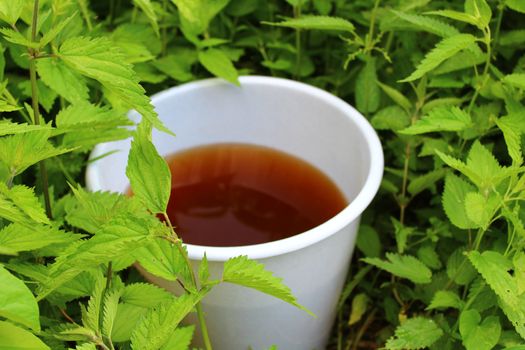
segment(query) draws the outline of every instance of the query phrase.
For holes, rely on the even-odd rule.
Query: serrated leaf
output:
[[[14,325],[9,322],[4,321],[0,321],[0,349],[19,350],[51,350],[47,345],[34,335],[28,331],[24,329]]]
[[[91,343],[83,343],[85,344],[77,345],[75,349],[78,350],[97,350],[97,348],[95,344]]]
[[[448,277],[458,285],[468,285],[476,276],[476,272],[472,265],[464,254],[464,248],[459,247],[453,253],[449,255],[447,262],[446,270]]]
[[[133,0],[133,4],[141,9],[144,13],[148,19],[153,29],[157,36],[160,36],[158,21],[153,4],[150,0]]]
[[[274,276],[271,272],[265,270],[264,265],[253,260],[249,260],[246,256],[238,256],[240,257],[231,258],[224,263],[224,267],[222,281],[240,285],[251,288],[275,297],[299,308],[313,315],[308,309],[298,303],[296,299],[293,295],[289,287],[283,284],[282,279]]]
[[[38,223],[49,224],[49,220],[46,215],[39,200],[35,195],[32,189],[22,185],[19,185],[9,188],[2,182],[0,182],[0,217],[4,218],[10,221],[31,224]]]
[[[422,77],[427,73],[431,71],[446,60],[452,57],[460,51],[467,48],[477,40],[473,35],[467,34],[458,34],[442,40],[430,51],[420,63],[411,75],[400,81],[405,82],[413,81]]]
[[[459,328],[463,344],[467,350],[491,350],[498,342],[501,332],[501,325],[498,317],[494,316],[490,316],[484,319],[480,325],[481,317],[477,310],[466,310],[461,313],[459,320]]]
[[[394,336],[388,340],[385,346],[385,349],[392,350],[406,350],[419,349],[431,346],[433,344],[443,335],[443,331],[436,324],[432,319],[421,317],[415,317],[407,320],[396,328]]]
[[[523,162],[523,158],[521,148],[521,136],[523,132],[520,121],[515,119],[523,117],[520,115],[513,115],[500,118],[496,121],[497,126],[502,132],[504,137],[508,152],[510,156],[513,161],[513,165],[521,165]]]
[[[203,285],[206,285],[210,276],[209,267],[207,258],[206,254],[204,254],[202,259],[199,264],[198,273],[199,282]]]
[[[444,131],[461,131],[473,126],[472,125],[471,116],[456,106],[448,106],[446,107],[438,107],[433,109],[426,115],[407,128],[400,131],[399,132],[403,134],[414,135],[431,132]]]
[[[465,13],[470,15],[477,19],[477,24],[479,28],[483,28],[488,26],[490,22],[492,16],[492,12],[490,7],[485,0],[465,0]]]
[[[513,259],[514,271],[514,273],[518,287],[518,292],[521,296],[525,291],[525,252],[521,251],[516,253]]]
[[[10,120],[6,119],[0,119],[0,136],[15,134],[25,133],[33,131],[42,130],[52,130],[51,126],[47,125],[34,125],[23,123],[16,123]]]
[[[356,78],[355,85],[355,100],[357,109],[364,113],[372,112],[376,111],[379,106],[380,100],[380,91],[378,86],[375,82],[377,81],[376,60],[374,57],[369,57],[364,66],[359,72]]]
[[[484,190],[492,186],[497,185],[500,180],[504,177],[503,169],[492,153],[478,141],[475,141],[472,146],[469,152],[466,163],[470,176],[466,174],[480,189]],[[476,173],[476,177],[472,175]]]
[[[410,118],[406,111],[400,107],[396,105],[392,105],[379,110],[371,119],[370,121],[373,127],[377,130],[388,130],[397,131],[406,128],[410,123]]]
[[[523,29],[518,29],[516,30],[502,31],[500,36],[499,39],[499,44],[503,46],[511,46],[522,45],[525,41],[525,30]]]
[[[523,13],[525,13],[525,4],[523,1],[519,0],[506,0],[505,5],[511,9],[518,12]]]
[[[199,51],[198,55],[198,59],[201,64],[211,73],[216,76],[224,79],[236,85],[240,84],[238,80],[238,73],[229,57],[225,53],[219,49],[210,48],[210,49]]]
[[[431,17],[413,14],[403,12],[394,10],[391,10],[395,15],[413,25],[418,29],[443,37],[450,37],[456,35],[460,33],[456,28],[448,24],[435,19]]]
[[[61,33],[64,29],[71,21],[77,15],[76,11],[75,13],[59,23],[51,28],[51,29],[44,34],[39,43],[40,47],[43,47],[55,39],[56,36]]]
[[[166,211],[167,206],[171,190],[171,174],[168,166],[166,162],[158,153],[155,147],[149,139],[148,132],[139,126],[139,128],[132,141],[126,169],[126,174],[129,179],[133,195],[149,210],[153,213],[162,213]]]
[[[39,80],[37,80],[36,84],[38,92],[39,100],[39,104],[43,107],[46,112],[50,112],[50,111],[53,106],[55,101],[58,96],[57,96],[56,92],[51,89],[46,85]],[[29,99],[32,95],[32,88],[31,83],[28,79],[18,84],[18,88],[19,88],[23,95],[27,96]]]
[[[465,205],[465,198],[468,193],[476,191],[474,187],[460,178],[452,174],[448,174],[445,179],[445,186],[442,198],[442,202],[443,208],[447,216],[454,225],[463,229],[467,229],[476,227],[475,223],[472,222],[467,215]]]
[[[181,327],[177,328],[173,333],[168,340],[159,350],[185,350],[189,349],[190,344],[193,337],[195,327],[192,324],[191,326]]]
[[[195,37],[205,31],[208,27],[211,20],[227,5],[230,0],[171,0],[177,7],[181,21],[183,31],[186,36]]]
[[[436,292],[431,302],[426,309],[426,310],[451,308],[460,309],[462,308],[464,303],[460,298],[455,292],[441,290]]]
[[[386,261],[376,258],[366,258],[362,260],[367,263],[389,272],[394,275],[402,278],[406,278],[417,284],[423,284],[431,282],[432,273],[431,270],[415,257],[408,255],[402,255],[391,253],[387,253],[386,256],[388,260]]]
[[[87,84],[84,78],[73,70],[72,70],[60,60],[51,58],[46,59],[40,59],[36,61],[37,70],[42,82],[68,101],[72,103],[87,100],[89,97]]]
[[[379,257],[381,252],[381,243],[378,232],[371,226],[367,225],[360,225],[359,228],[356,245],[359,250],[367,257]]]
[[[135,329],[131,337],[131,348],[134,350],[156,350],[163,347],[170,339],[179,324],[182,320],[194,307],[204,295],[200,294],[184,294],[184,295],[171,301],[161,304],[157,307],[151,309]]]
[[[412,104],[402,93],[395,89],[389,86],[378,81],[377,83],[386,94],[397,104],[401,107],[409,114],[412,108]]]
[[[111,339],[111,335],[113,331],[114,322],[117,314],[117,310],[120,298],[121,292],[120,290],[112,290],[114,291],[107,292],[104,298],[103,310],[102,327],[102,334]]]
[[[0,2],[0,19],[10,24],[10,25],[14,25],[21,15],[24,7],[26,3],[24,0],[10,0],[8,1],[4,1]]]
[[[96,106],[85,101],[80,101],[70,105],[66,108],[61,110],[56,117],[56,125],[59,132],[74,131],[85,131],[90,129],[100,131],[104,129],[110,129],[122,126],[127,126],[132,125],[132,122],[124,115],[106,106]]]
[[[151,104],[149,99],[145,94],[145,90],[139,85],[137,77],[130,65],[126,62],[123,54],[110,40],[104,37],[95,38],[81,37],[76,37],[65,40],[58,51],[58,56],[69,66],[84,76],[97,80],[107,89],[118,97],[122,103],[129,107],[133,108],[147,120],[156,128],[167,133],[172,134],[163,124],[158,117]]]
[[[88,329],[92,331],[96,334],[101,334],[101,322],[103,310],[103,305],[105,286],[105,281],[102,275],[100,273],[96,279],[95,284],[86,309],[82,314],[82,321],[84,326]]]
[[[38,48],[40,44],[31,41],[19,32],[9,28],[2,28],[1,27],[0,32],[3,36],[5,40],[9,41],[11,43],[19,45],[30,48]]]
[[[2,264],[0,264],[0,284],[2,287],[0,290],[0,316],[30,328],[37,332],[40,331],[39,310],[38,305],[33,294],[25,284],[21,280],[17,278],[4,268]],[[2,344],[2,336],[0,336],[0,344]]]
[[[35,131],[7,136],[0,138],[0,161],[6,164],[10,172],[13,176],[21,173],[30,166],[35,164],[42,160],[66,153],[70,151],[69,149],[55,148],[48,140],[51,130],[37,130]]]
[[[413,196],[415,196],[425,190],[435,185],[435,183],[442,179],[446,173],[446,169],[440,168],[415,178],[411,180],[407,188],[408,192]]]
[[[407,245],[407,241],[409,236],[414,233],[415,229],[416,228],[405,226],[395,218],[391,217],[390,220],[394,228],[394,233],[396,241],[397,247],[397,251],[399,254],[403,254],[405,250]]]
[[[513,73],[515,74],[511,74],[504,76],[503,81],[505,83],[520,89],[525,89],[525,74],[523,73]]]
[[[42,225],[26,225],[16,222],[6,226],[0,230],[0,254],[6,254],[15,255],[20,252],[39,249],[52,244],[69,243],[83,236],[80,235],[76,236],[53,227]]]
[[[172,294],[161,288],[155,286],[151,284],[143,283],[135,283],[126,285],[122,292],[121,297],[122,302],[128,304],[145,308],[153,307],[163,302],[169,301],[173,298]]]
[[[286,27],[290,28],[308,30],[320,30],[337,31],[354,32],[355,28],[353,24],[347,20],[339,17],[321,16],[306,15],[298,18],[293,18],[280,22],[275,23],[265,22],[262,23],[267,24],[274,26]]]
[[[439,256],[436,251],[435,248],[430,245],[423,245],[422,247],[418,249],[417,253],[417,257],[427,266],[432,269],[437,270],[441,268],[442,266],[441,260],[440,260]]]
[[[152,63],[157,69],[166,74],[175,80],[183,82],[191,80],[193,77],[191,70],[192,65],[197,61],[197,55],[195,51],[184,51],[175,55],[167,55],[156,60]]]
[[[435,11],[430,11],[426,14],[430,14],[444,17],[462,22],[470,24],[476,26],[481,29],[479,19],[475,17],[470,14],[465,13],[452,10],[439,10]]]
[[[486,198],[478,192],[468,192],[465,197],[465,207],[467,216],[476,226],[486,230],[493,216],[499,201],[497,198],[491,198],[493,197]]]
[[[360,321],[363,315],[365,314],[369,300],[368,296],[364,293],[360,293],[355,296],[352,301],[351,312],[348,324],[350,326]]]

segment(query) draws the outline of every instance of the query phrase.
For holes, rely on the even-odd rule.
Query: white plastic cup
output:
[[[226,283],[217,286],[202,302],[212,343],[215,350],[264,350],[275,344],[281,350],[300,350],[325,349],[336,314],[336,305],[346,277],[355,242],[360,216],[377,192],[383,174],[383,154],[378,136],[365,118],[346,102],[322,90],[299,82],[271,77],[248,76],[240,78],[241,88],[217,79],[211,79],[194,82],[168,89],[153,96],[152,102],[160,118],[177,137],[154,131],[152,139],[160,154],[167,155],[177,151],[201,145],[226,142],[248,143],[272,147],[304,159],[327,174],[343,192],[349,202],[347,207],[328,221],[310,230],[288,238],[263,244],[235,247],[218,247],[187,245],[189,258],[197,264],[206,252],[212,277],[221,275],[223,262],[232,257],[245,255],[262,263],[277,276],[281,277],[301,303],[316,314],[316,318],[284,302],[254,290]],[[91,164],[87,168],[86,178],[88,189],[125,192],[129,185],[125,170],[131,140],[96,145],[91,157],[93,158],[114,150],[120,150]],[[148,276],[156,283],[172,291],[177,291],[177,284]]]

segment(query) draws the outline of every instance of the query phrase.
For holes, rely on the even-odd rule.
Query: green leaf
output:
[[[360,225],[358,233],[357,240],[356,244],[358,249],[367,257],[379,257],[381,252],[381,243],[378,232],[371,226],[367,225]]]
[[[463,344],[467,350],[491,350],[498,342],[501,332],[501,325],[498,317],[492,316],[486,317],[480,325],[481,317],[477,310],[468,310],[462,312],[459,319],[459,328],[462,338]]]
[[[10,0],[8,1],[4,1],[0,2],[0,19],[6,22],[11,25],[14,25],[22,14],[22,11],[26,3],[24,0]]]
[[[442,198],[442,205],[447,216],[454,225],[463,229],[467,229],[476,227],[475,223],[470,220],[466,213],[465,200],[467,193],[475,192],[475,188],[464,180],[452,174],[448,174],[445,179],[445,186]]]
[[[143,203],[145,207],[153,213],[162,213],[166,211],[167,206],[171,190],[171,175],[170,170],[166,162],[158,153],[155,147],[150,141],[146,130],[139,126],[139,128],[131,144],[126,171],[126,174],[130,181],[131,188],[135,197]]]
[[[36,331],[40,331],[39,310],[38,305],[32,293],[26,285],[21,280],[17,278],[8,271],[0,263],[0,284],[2,287],[0,290],[0,316],[30,328]],[[0,345],[2,341],[0,336]]]
[[[525,252],[521,251],[521,252],[516,253],[513,259],[514,271],[514,275],[515,275],[518,286],[518,292],[521,296],[525,291]]]
[[[407,241],[409,236],[414,233],[415,229],[411,227],[406,226],[393,217],[390,218],[392,224],[394,228],[394,233],[396,241],[397,247],[397,251],[399,254],[403,254],[405,250],[407,245]]]
[[[442,266],[442,264],[439,256],[436,252],[435,248],[433,246],[429,245],[423,245],[418,249],[417,253],[417,257],[427,266],[432,269],[439,270]]]
[[[99,131],[99,132],[105,129],[111,129],[122,126],[128,126],[133,124],[126,116],[106,106],[96,106],[85,101],[80,101],[70,105],[66,108],[61,110],[56,117],[56,125],[59,132],[81,131],[85,132],[90,129]]]
[[[430,17],[420,15],[412,14],[394,10],[391,10],[395,15],[407,22],[408,22],[416,27],[416,29],[421,30],[440,36],[444,38],[453,36],[459,34],[459,31],[454,27],[450,25]]]
[[[473,35],[467,34],[458,34],[442,40],[430,51],[420,63],[411,75],[400,81],[405,82],[413,81],[422,77],[427,73],[431,71],[446,60],[452,57],[460,51],[467,48],[477,40]]]
[[[192,65],[197,61],[197,55],[195,51],[190,51],[189,50],[180,52],[176,55],[167,55],[161,58],[154,61],[153,64],[157,69],[166,74],[175,80],[183,82],[191,80],[193,77],[191,70]]]
[[[58,96],[57,96],[56,92],[51,89],[46,85],[39,80],[38,79],[36,84],[38,92],[39,100],[39,104],[43,107],[46,112],[50,112],[50,111],[53,106],[55,101]],[[18,88],[21,90],[22,94],[30,98],[32,95],[32,88],[31,83],[28,79],[18,84]]]
[[[60,60],[51,58],[46,59],[40,59],[36,61],[37,69],[39,75],[43,83],[49,87],[68,101],[72,103],[87,100],[89,97],[87,84],[84,78],[73,70],[72,70]]]
[[[397,131],[406,128],[410,123],[410,117],[405,110],[400,107],[396,105],[392,105],[379,110],[372,118],[370,121],[373,127],[377,130],[388,130]]]
[[[203,296],[202,294],[184,294],[184,295],[171,301],[159,305],[151,309],[135,329],[131,338],[131,348],[134,350],[156,350],[163,347],[170,340],[178,325],[186,315],[190,312]]]
[[[30,166],[35,164],[42,160],[66,153],[70,151],[69,149],[59,148],[54,148],[48,140],[51,130],[35,130],[37,131],[27,132],[23,134],[17,134],[0,138],[0,161],[4,162],[8,167],[10,172],[13,176],[20,174]]]
[[[337,17],[321,16],[306,15],[298,18],[293,18],[277,23],[264,22],[262,23],[274,26],[286,27],[290,28],[308,30],[320,30],[337,31],[354,32],[355,28],[353,24],[347,20],[342,18]]]
[[[425,284],[431,282],[432,273],[431,270],[415,257],[408,255],[402,255],[391,253],[387,253],[386,256],[388,260],[386,261],[376,258],[366,258],[362,260],[367,263],[389,272],[394,275],[402,278],[406,278],[417,284]]]
[[[400,106],[409,114],[412,108],[412,104],[402,93],[395,89],[378,81],[377,83],[381,88],[394,102]]]
[[[449,255],[446,268],[448,277],[458,285],[468,285],[476,276],[476,272],[474,268],[467,258],[464,254],[464,248],[461,247],[456,249],[453,253]]]
[[[210,275],[208,262],[207,257],[205,252],[200,263],[199,264],[198,274],[199,282],[203,285],[207,285]]]
[[[275,297],[299,308],[313,315],[312,313],[303,306],[299,304],[289,288],[283,284],[282,279],[274,276],[271,272],[265,270],[264,265],[253,260],[249,260],[246,256],[238,256],[240,257],[231,258],[224,263],[224,268],[222,281],[240,285],[251,288]]]
[[[505,175],[502,168],[499,163],[491,152],[478,141],[475,141],[470,150],[467,159],[466,165],[469,170],[470,176],[466,174],[469,178],[472,181],[480,188],[484,190],[490,187],[498,184]],[[476,173],[476,177],[472,175]]]
[[[111,335],[113,331],[114,324],[117,313],[117,310],[120,298],[121,292],[120,290],[114,290],[109,292],[105,294],[103,309],[102,330],[102,334],[111,339]]]
[[[488,26],[490,22],[492,16],[492,12],[490,7],[485,0],[465,0],[465,13],[466,13],[476,18],[477,22],[479,28],[484,28]]]
[[[66,26],[70,23],[73,18],[77,16],[77,15],[76,11],[75,13],[51,28],[50,30],[46,32],[42,38],[39,43],[40,47],[43,47],[55,39],[55,37],[63,31]]]
[[[395,331],[395,335],[389,339],[386,344],[385,349],[392,350],[408,350],[425,348],[430,346],[436,342],[443,334],[443,332],[432,319],[421,317],[415,317],[407,320],[397,327]]]
[[[15,123],[10,120],[6,119],[0,119],[0,136],[5,136],[5,135],[25,133],[38,130],[51,130],[52,128],[48,125],[34,125],[23,123]]]
[[[218,49],[210,48],[210,49],[199,51],[198,56],[199,62],[211,73],[216,76],[224,79],[236,85],[240,85],[238,78],[238,73],[229,57],[222,51]]]
[[[60,47],[58,55],[66,64],[84,76],[97,80],[108,90],[119,98],[120,102],[125,104],[128,107],[133,108],[147,120],[156,128],[169,134],[173,134],[163,124],[158,117],[151,104],[149,99],[145,94],[145,90],[140,86],[136,75],[129,64],[125,62],[124,56],[120,50],[113,45],[112,41],[104,37],[97,38],[75,37],[66,40]]]
[[[24,329],[5,321],[0,321],[0,349],[13,350],[51,350],[47,345],[34,335],[28,331]]]
[[[185,350],[189,349],[190,344],[193,337],[195,327],[192,324],[191,326],[181,327],[176,329],[165,344],[159,350]]]
[[[372,112],[376,111],[379,106],[380,100],[380,91],[378,86],[375,82],[378,80],[376,69],[376,59],[370,56],[363,67],[358,74],[355,83],[355,96],[356,106],[358,110],[364,113]]]
[[[523,133],[523,115],[510,115],[505,117],[499,118],[496,122],[497,126],[502,132],[504,137],[508,152],[510,156],[513,161],[513,165],[521,165],[523,162],[523,157],[521,147],[521,136]]]
[[[204,32],[208,27],[211,20],[227,5],[230,0],[171,0],[177,7],[181,21],[183,31],[186,36],[194,37]]]
[[[91,343],[83,343],[85,344],[77,345],[75,349],[78,350],[97,350],[97,348],[95,344]]]
[[[122,302],[128,304],[145,308],[149,308],[157,305],[163,302],[171,301],[174,296],[170,293],[163,289],[147,283],[135,283],[126,285],[120,297]]]
[[[49,220],[45,214],[44,210],[40,202],[31,189],[22,185],[19,185],[8,188],[4,183],[0,182],[0,217],[4,218],[10,221],[30,224],[39,223],[49,224]]]
[[[14,44],[20,45],[25,47],[34,48],[38,48],[40,44],[31,41],[19,32],[16,31],[12,29],[6,28],[0,28],[0,33],[3,35],[4,39]]]
[[[367,295],[363,293],[360,293],[355,296],[352,301],[351,312],[348,324],[350,326],[360,321],[362,317],[365,313],[369,302],[369,299]]]
[[[518,30],[513,30],[505,31],[501,32],[501,34],[499,38],[499,44],[503,46],[512,46],[521,45],[525,43],[525,30],[523,29],[516,29]]]
[[[133,0],[133,4],[141,9],[144,13],[148,19],[153,29],[157,36],[160,36],[158,21],[153,4],[150,0]]]
[[[473,25],[476,26],[481,29],[482,28],[479,19],[475,17],[470,14],[465,13],[452,10],[440,10],[436,11],[430,11],[426,13],[429,14],[445,17],[448,18]]]
[[[525,3],[522,2],[524,1],[518,0],[506,0],[505,5],[511,9],[518,12],[525,13]]]
[[[511,74],[504,76],[503,81],[505,83],[511,86],[521,89],[525,89],[525,73],[513,73],[515,74]]]
[[[70,243],[78,238],[83,237],[80,235],[73,235],[64,231],[49,226],[41,225],[26,225],[16,222],[4,227],[0,232],[0,254],[6,254],[15,255],[20,252],[33,250],[42,248],[52,244],[61,244]]]
[[[493,197],[485,198],[481,193],[477,192],[468,192],[465,197],[465,207],[467,216],[476,226],[486,230],[489,224],[495,213],[494,213],[500,201],[497,197]]]
[[[462,308],[464,304],[460,297],[455,292],[451,291],[445,291],[441,290],[436,292],[431,302],[426,309],[426,310],[451,308],[460,309]]]
[[[82,321],[84,326],[89,329],[93,331],[97,334],[100,334],[101,328],[101,316],[103,312],[103,303],[105,291],[105,281],[102,274],[98,274],[95,283],[92,293],[88,302],[87,308],[82,310]]]
[[[440,168],[415,178],[411,180],[407,188],[408,192],[413,196],[415,196],[425,190],[433,187],[437,181],[441,180],[446,174],[446,169]]]
[[[449,106],[445,107],[438,107],[433,109],[414,124],[399,132],[403,134],[413,135],[441,131],[461,131],[466,129],[472,127],[472,121],[470,115],[459,108],[455,106]]]

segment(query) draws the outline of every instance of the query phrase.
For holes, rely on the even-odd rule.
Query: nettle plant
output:
[[[155,214],[164,216],[169,187],[169,172],[149,140],[152,127],[169,133],[154,113],[144,89],[149,93],[212,74],[236,84],[239,73],[254,73],[298,79],[328,90],[356,106],[371,122],[382,138],[386,163],[384,180],[377,200],[364,215],[349,280],[340,299],[338,320],[328,349],[410,349],[525,350],[525,211],[521,208],[525,190],[522,138],[525,131],[525,36],[523,0],[355,0],[292,0],[282,1],[234,0],[136,0],[132,1],[42,0],[0,0],[1,39],[0,74],[0,181],[0,347],[12,348],[15,344],[34,349],[130,349],[186,349],[194,328],[177,326],[187,313],[200,310],[199,302],[216,283],[229,282],[249,286],[297,304],[290,291],[260,265],[241,256],[228,262],[220,280],[209,279],[204,259],[196,275],[188,266],[186,251],[170,225],[158,221]],[[127,172],[135,197],[106,193],[90,193],[82,188],[82,171],[88,161],[87,154],[96,143],[134,137]],[[180,282],[187,294],[177,298],[143,281],[130,266],[136,260],[153,275]],[[144,118],[134,132],[125,112],[135,108]]]
[[[21,96],[30,96],[31,104],[21,104],[10,90],[7,77],[2,77],[0,112],[17,112],[15,117],[0,122],[0,214],[2,227],[0,231],[0,348],[63,349],[76,343],[76,349],[187,349],[192,338],[194,326],[179,327],[179,323],[190,312],[196,311],[206,349],[212,349],[200,302],[215,285],[226,282],[250,287],[277,297],[302,309],[287,287],[260,264],[243,256],[228,260],[219,279],[210,279],[205,256],[195,274],[184,246],[174,230],[166,213],[171,186],[171,174],[165,161],[157,152],[150,139],[152,127],[171,134],[158,118],[129,61],[130,56],[92,24],[86,1],[0,1],[0,19],[9,25],[0,30],[13,59],[22,68],[28,69],[27,79],[19,78],[16,87]],[[126,170],[134,196],[130,197],[117,193],[86,192],[73,177],[85,161],[85,153],[98,142],[122,139],[132,136],[133,140]],[[123,281],[118,273],[138,261],[148,273],[179,283],[185,293],[177,297],[151,284]],[[204,66],[218,65],[223,54],[210,50],[198,52]],[[30,167],[39,167],[36,176],[41,197],[23,183]],[[133,108],[143,116],[135,131],[127,127],[132,125],[123,112]],[[50,175],[60,171],[69,182],[60,187],[50,186]],[[136,1],[149,17],[154,18],[150,1]],[[61,104],[55,116],[51,113],[55,99]],[[3,74],[6,61],[2,55],[1,70]],[[153,25],[152,33],[159,33],[159,28]],[[47,118],[41,118],[41,107]],[[23,118],[25,122],[17,122],[15,118]],[[77,320],[69,314],[73,310]]]

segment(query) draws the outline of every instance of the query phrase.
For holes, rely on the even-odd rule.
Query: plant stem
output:
[[[484,87],[487,81],[488,77],[488,73],[490,66],[491,58],[492,54],[491,41],[491,34],[490,27],[486,26],[488,27],[484,31],[485,36],[484,39],[487,50],[486,54],[487,56],[484,68],[482,73],[481,84],[476,87],[475,91],[468,108],[468,114],[470,114],[472,110],[479,95],[479,91]]]
[[[162,214],[165,221],[168,225],[172,234],[176,238],[175,245],[179,252],[183,257],[190,273],[191,282],[196,289],[198,288],[196,279],[194,271],[190,261],[186,252],[183,248],[180,240],[174,229],[170,219],[166,212],[163,212]],[[196,305],[196,309],[198,317],[200,327],[201,327],[202,336],[205,346],[205,350],[212,350],[212,346],[210,341],[207,327],[202,308],[200,301]]]
[[[38,56],[38,50],[29,47],[29,54],[30,58],[29,63],[31,87],[32,99],[32,105],[34,116],[34,125],[41,125],[40,119],[39,100],[37,82],[36,67],[35,60]],[[47,216],[51,219],[53,218],[49,190],[48,175],[44,159],[39,164],[43,192],[44,196],[45,208]],[[37,27],[39,4],[39,0],[35,0],[34,4],[31,31],[31,41],[35,43],[37,34]]]

